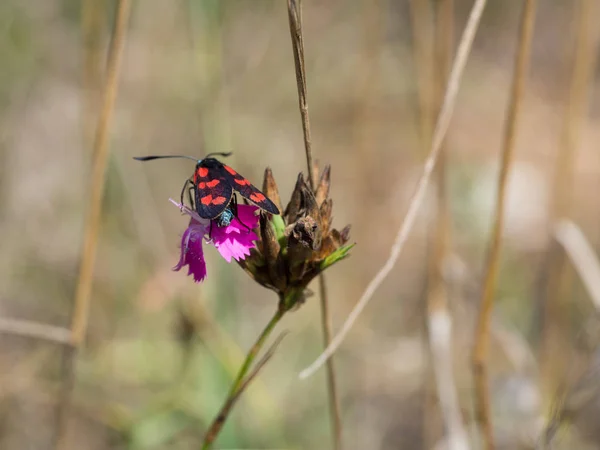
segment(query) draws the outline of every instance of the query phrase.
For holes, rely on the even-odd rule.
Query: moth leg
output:
[[[251,231],[251,230],[247,225],[243,223],[238,215],[238,209],[237,196],[234,194],[231,201],[231,210],[234,216],[238,221],[241,224],[248,230]]]
[[[238,210],[238,206],[237,195],[234,195],[232,199],[232,208],[235,215],[237,216]]]
[[[192,194],[194,191],[194,186],[192,186],[188,188],[188,198],[190,202],[190,206],[192,210],[195,210],[195,206],[194,199]]]
[[[185,182],[181,191],[180,202],[180,210],[183,211],[184,199],[185,192],[188,185],[191,182],[189,178],[185,180]]]

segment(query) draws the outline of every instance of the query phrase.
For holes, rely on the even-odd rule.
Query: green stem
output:
[[[259,337],[248,353],[244,362],[229,392],[228,398],[235,395],[242,384],[244,379],[256,357],[267,339],[285,312],[279,308],[278,309],[267,325],[264,329]]]
[[[251,366],[270,335],[275,327],[287,310],[281,306],[285,303],[285,297],[282,296],[279,307],[258,338],[247,354],[245,359],[228,394],[226,401],[213,421],[206,434],[201,448],[204,450],[210,449],[222,428],[227,418],[229,410],[231,409],[231,400],[238,395],[240,390],[244,384],[245,378]]]

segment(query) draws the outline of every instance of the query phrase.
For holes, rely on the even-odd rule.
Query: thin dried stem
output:
[[[484,8],[487,0],[475,0],[466,26],[462,36],[446,89],[443,104],[434,130],[431,149],[428,156],[421,176],[417,184],[416,189],[411,198],[408,210],[397,234],[388,259],[368,285],[364,292],[344,323],[340,331],[321,355],[308,367],[301,372],[299,376],[302,379],[309,377],[319,369],[333,354],[341,344],[362,311],[369,302],[378,288],[390,273],[398,259],[415,221],[437,160],[440,149],[451,119],[460,82]]]
[[[74,367],[77,354],[83,343],[86,334],[88,322],[94,269],[100,224],[102,200],[104,191],[105,179],[105,172],[108,156],[108,143],[109,131],[117,95],[119,74],[127,30],[131,4],[130,0],[119,0],[117,8],[116,19],[107,61],[107,75],[103,93],[102,104],[94,138],[91,180],[81,260],[81,264],[76,292],[71,328],[71,341],[73,348],[65,352],[64,359],[64,375],[63,390],[58,409],[57,419],[58,421],[55,448],[59,449],[64,447],[65,443],[67,417],[74,380]]]
[[[333,360],[331,359],[327,362],[326,369],[329,407],[331,419],[333,436],[333,441],[334,449],[341,450],[342,446],[342,430],[340,406],[337,391],[335,371]],[[320,308],[321,310],[321,324],[323,335],[323,339],[324,349],[331,343],[332,326],[331,316],[328,309],[328,301],[325,275],[320,273],[319,278]]]
[[[299,107],[302,121],[303,133],[308,171],[308,177],[311,188],[314,192],[316,186],[313,165],[311,138],[307,98],[307,91],[305,65],[303,33],[302,26],[302,0],[288,0],[288,13],[290,32],[292,44],[298,92]]]
[[[217,415],[206,433],[201,447],[203,450],[210,449],[222,428],[232,408],[244,389],[261,367],[260,362],[255,372],[247,378],[246,377],[251,366],[270,335],[285,313],[284,308],[278,308],[276,312],[261,333],[257,340],[248,352],[244,361],[228,394],[227,399]],[[280,337],[271,349],[273,351],[281,339]],[[267,354],[266,359],[270,358],[271,351]]]
[[[102,200],[104,192],[105,178],[105,173],[108,157],[108,143],[109,131],[118,89],[118,81],[131,4],[129,0],[119,0],[116,21],[111,43],[107,65],[107,76],[104,91],[102,108],[96,130],[94,141],[90,193],[89,197],[81,265],[75,298],[75,305],[72,323],[72,338],[74,346],[79,347],[84,340],[87,329],[95,260],[100,224]]]
[[[436,91],[434,87],[434,66],[433,15],[430,0],[410,0],[410,6],[413,41],[413,57],[417,70],[416,78],[419,107],[419,121],[421,132],[422,151],[426,152],[430,148],[433,128],[433,122],[437,113],[434,106]]]
[[[71,345],[71,330],[64,328],[26,320],[12,319],[0,319],[0,334],[9,334],[43,340],[60,344]]]
[[[447,360],[440,354],[442,341],[435,336],[443,331],[438,325],[437,316],[446,310],[446,288],[442,275],[442,268],[448,245],[448,217],[445,179],[444,148],[441,147],[434,175],[436,182],[436,217],[429,227],[427,297],[425,331],[429,333],[429,343],[426,356],[431,364],[426,365],[422,430],[423,445],[428,448],[434,444],[437,434],[438,412],[440,408],[446,431],[450,432],[450,427],[446,417],[443,396],[439,379],[441,368],[440,364]],[[413,42],[413,58],[416,69],[416,79],[418,98],[418,116],[421,132],[421,151],[426,157],[431,145],[433,125],[443,98],[443,86],[447,81],[452,50],[446,51],[451,41],[444,42],[443,4],[448,2],[438,2],[436,6],[440,12],[434,12],[432,3],[428,0],[411,0],[410,5]],[[431,383],[437,390],[438,400],[429,394]],[[451,320],[449,314],[443,313],[444,319]],[[443,338],[450,337],[448,332]],[[442,54],[448,57],[443,59]],[[441,83],[440,89],[436,88]]]
[[[452,351],[452,319],[448,309],[440,309],[429,312],[428,319],[429,337],[431,349],[431,355],[434,371],[437,391],[447,436],[449,450],[469,450],[468,435],[464,427],[453,370]]]
[[[554,238],[564,249],[566,254],[582,280],[585,287],[596,310],[600,313],[600,262],[591,244],[578,226],[570,220],[563,219],[558,222],[554,228]],[[542,448],[548,448],[556,432],[563,423],[575,414],[587,404],[598,397],[598,375],[600,367],[597,350],[591,362],[575,384],[567,389],[559,387],[552,403],[548,422],[540,440]]]
[[[492,232],[491,241],[488,253],[486,275],[483,285],[480,312],[477,325],[473,355],[473,373],[475,385],[475,396],[476,418],[478,423],[482,430],[486,448],[490,450],[494,449],[493,424],[492,426],[487,362],[488,358],[490,335],[490,327],[500,262],[501,246],[504,224],[504,212],[506,200],[507,182],[512,163],[516,139],[516,131],[524,93],[530,56],[535,19],[536,5],[536,0],[527,0],[522,11],[520,30],[519,46],[516,57],[510,101],[507,115],[498,188],[494,222]]]
[[[453,370],[452,345],[452,315],[448,303],[448,293],[443,275],[445,262],[450,248],[450,212],[449,201],[446,185],[446,151],[442,146],[435,171],[437,200],[437,220],[432,235],[432,251],[430,267],[430,289],[428,293],[427,314],[431,360],[442,417],[447,435],[448,448],[452,450],[469,450],[468,436],[464,427]],[[447,81],[453,54],[454,0],[441,0],[437,5],[436,22],[434,40],[434,71],[437,76],[432,78],[435,106],[439,108],[443,99],[443,88]]]
[[[302,0],[288,0],[288,14],[298,92],[299,106],[301,116],[309,182],[312,190],[315,191],[316,183],[313,162],[307,96],[307,90],[302,23]],[[341,416],[336,384],[335,370],[333,360],[328,360],[327,365],[327,385],[334,449],[338,450],[342,449],[342,433]],[[329,308],[325,275],[319,274],[319,283],[321,318],[321,326],[323,335],[324,347],[327,348],[331,342],[332,324]]]
[[[588,93],[595,63],[596,52],[590,34],[594,29],[593,24],[592,0],[579,0],[578,5],[579,13],[576,19],[576,27],[577,33],[574,51],[575,51],[571,76],[569,82],[569,93],[562,132],[560,139],[555,178],[555,191],[553,209],[554,219],[560,219],[570,215],[572,200],[573,171],[575,152],[581,142],[581,132],[582,120],[585,116],[588,103]]]
[[[106,2],[95,0],[83,0],[81,8],[82,32],[84,51],[83,74],[83,106],[82,111],[83,125],[84,145],[90,145],[93,141],[95,128],[99,109],[102,81],[102,52],[103,22],[106,5],[107,6]]]
[[[592,44],[591,34],[596,30],[594,23],[593,2],[589,0],[581,0],[574,3],[577,13],[571,28],[575,34],[574,47],[569,49],[569,53],[574,52],[571,75],[568,80],[569,85],[567,103],[564,115],[553,183],[554,190],[550,221],[551,228],[558,220],[570,218],[571,211],[575,156],[581,140],[581,128],[586,112],[589,89],[597,52]],[[567,361],[562,357],[567,351],[562,330],[568,330],[566,309],[572,282],[573,271],[566,263],[564,252],[552,251],[552,242],[547,252],[546,261],[540,271],[540,278],[545,285],[542,297],[545,305],[543,322],[541,355],[542,367],[541,371],[543,390],[549,393],[555,392]]]

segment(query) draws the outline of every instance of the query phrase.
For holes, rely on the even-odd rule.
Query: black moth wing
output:
[[[223,177],[228,180],[234,190],[240,193],[240,195],[254,203],[261,208],[274,215],[279,215],[280,212],[276,205],[262,192],[249,182],[250,181],[242,176],[229,166],[221,164],[221,172]]]
[[[194,185],[196,210],[199,216],[205,219],[213,219],[219,216],[228,206],[233,196],[233,189],[231,184],[217,165],[212,164],[212,160],[223,166],[219,162],[211,158],[202,161],[197,167],[193,179]]]

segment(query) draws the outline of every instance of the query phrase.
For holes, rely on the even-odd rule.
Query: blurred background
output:
[[[197,449],[207,428],[220,407],[245,354],[276,309],[277,296],[253,282],[236,264],[228,264],[211,248],[206,247],[208,278],[198,286],[184,271],[172,273],[187,220],[167,200],[178,197],[184,179],[192,174],[193,163],[182,159],[140,164],[132,156],[159,154],[202,155],[212,151],[233,151],[227,162],[260,187],[265,166],[271,167],[286,204],[297,176],[306,167],[286,1],[144,0],[132,5],[109,144],[106,184],[86,343],[77,356],[66,447],[70,449]],[[491,342],[490,383],[498,449],[534,448],[535,438],[561,404],[569,404],[568,424],[555,439],[556,448],[600,448],[598,380],[592,371],[585,398],[574,405],[561,400],[589,369],[599,338],[595,305],[551,231],[556,217],[567,217],[577,223],[593,250],[600,244],[600,187],[598,49],[600,8],[595,1],[539,0],[528,79],[518,126],[514,165],[511,172]],[[470,359],[493,214],[505,122],[523,1],[489,0],[475,40],[444,147],[443,179],[437,172],[400,260],[354,327],[335,358],[345,449],[442,449],[446,434],[434,380],[427,324],[433,309],[448,311],[453,321],[453,373],[463,425],[477,449]],[[352,256],[327,271],[331,313],[336,331],[388,255],[423,166],[445,66],[452,57],[472,4],[471,0],[305,1],[303,9],[309,106],[314,154],[321,165],[331,164],[335,228],[351,224]],[[92,144],[117,0],[1,0],[0,9],[0,316],[69,328],[81,259],[85,213],[89,196]],[[289,333],[268,365],[240,399],[217,442],[217,448],[332,448],[324,369],[303,382],[297,376],[322,350],[318,294],[279,324]],[[51,449],[61,397],[63,346],[4,331],[0,336],[0,449]],[[442,301],[431,300],[431,289],[442,280]],[[441,255],[435,251],[441,235],[446,243]]]

